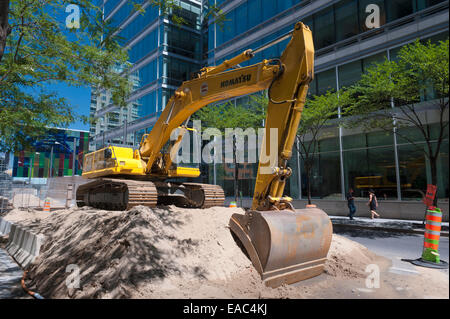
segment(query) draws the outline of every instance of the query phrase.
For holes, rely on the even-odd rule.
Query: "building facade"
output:
[[[125,0],[104,0],[103,5],[104,19],[114,27],[119,27],[118,34],[122,45],[129,51],[129,61],[132,65],[131,69],[124,76],[130,77],[133,83],[133,90],[128,99],[128,108],[121,109],[110,102],[109,93],[103,90],[93,91],[91,105],[91,116],[95,119],[96,125],[91,127],[91,149],[94,150],[109,144],[129,145],[138,146],[142,135],[150,131],[160,113],[175,90],[184,81],[190,79],[190,75],[201,68],[202,60],[203,45],[201,19],[202,3],[198,1],[183,0],[178,2],[180,9],[166,15],[162,14],[160,9],[147,1],[139,0],[134,3],[140,3],[145,10],[144,14],[133,10],[133,2]],[[173,23],[171,17],[173,13],[184,20],[182,24]]]
[[[297,21],[302,21],[312,29],[316,53],[315,60],[315,77],[308,94],[321,95],[330,90],[340,89],[356,82],[371,64],[388,59],[395,59],[401,47],[418,39],[436,41],[448,39],[449,1],[409,0],[322,0],[310,1],[288,0],[210,0],[226,14],[226,20],[223,26],[210,19],[208,27],[208,65],[217,65],[247,49],[255,49],[289,32]],[[342,200],[351,186],[359,197],[367,196],[367,188],[376,188],[379,197],[390,200],[420,200],[431,178],[429,163],[422,152],[397,135],[380,132],[366,133],[346,130],[336,125],[330,125],[321,134],[318,153],[314,164],[311,183],[313,198]],[[306,198],[306,175],[300,154],[294,150],[290,163],[293,173],[286,188],[287,193],[295,199]],[[444,141],[438,165],[438,197],[448,199],[448,138]],[[228,196],[233,194],[233,169],[228,164],[217,164],[208,179],[223,186]],[[257,164],[244,164],[239,179],[239,188],[245,196],[251,197],[257,170]],[[262,60],[279,57],[287,44],[287,40],[259,53],[251,60],[240,65],[246,66]],[[433,96],[424,96],[422,114],[431,131],[437,127],[436,112],[433,108]],[[379,27],[374,28],[366,21],[371,13],[369,6],[375,4],[379,9]],[[421,138],[419,133],[410,127],[407,134]],[[235,103],[248,103],[248,98],[237,98]]]
[[[312,29],[316,53],[315,62],[315,77],[308,94],[318,95],[350,85],[356,82],[370,65],[384,59],[395,59],[401,47],[418,39],[436,41],[448,39],[449,1],[437,0],[230,0],[179,1],[182,10],[176,13],[188,22],[182,26],[171,23],[170,16],[163,16],[159,10],[145,2],[145,15],[134,12],[130,3],[125,0],[105,0],[103,4],[105,19],[120,27],[123,45],[129,49],[130,61],[134,65],[128,75],[135,78],[135,88],[128,101],[137,108],[137,119],[128,117],[126,122],[120,116],[114,128],[96,126],[91,142],[95,149],[107,144],[124,143],[137,147],[142,135],[150,130],[173,92],[191,73],[207,65],[217,65],[247,49],[255,49],[290,31],[297,21],[302,21]],[[367,181],[375,179],[380,186],[377,191],[379,197],[390,200],[420,200],[427,184],[431,181],[429,163],[422,152],[396,135],[379,132],[364,133],[356,130],[346,130],[336,125],[330,125],[322,132],[312,176],[312,194],[314,198],[343,200],[350,186],[356,190],[356,196],[366,197]],[[202,181],[222,185],[228,197],[233,195],[234,168],[233,164],[202,164]],[[290,163],[293,173],[286,188],[286,193],[295,199],[306,198],[306,178],[300,154],[295,151]],[[258,164],[239,164],[239,187],[243,197],[252,197]],[[448,138],[444,141],[439,160],[438,197],[448,199]],[[287,40],[257,54],[254,59],[241,64],[245,66],[267,59],[279,57],[287,44]],[[422,114],[431,131],[437,126],[433,109],[433,96],[423,96]],[[98,97],[105,93],[100,92],[95,103],[94,117],[100,119],[119,109],[105,97],[104,103],[98,101]],[[215,18],[203,19],[210,5],[218,6],[225,15],[225,24],[216,23]],[[378,26],[366,22],[374,5],[379,9]],[[231,101],[237,104],[249,104],[249,97],[245,96]],[[410,135],[421,137],[412,129],[406,129]]]
[[[81,176],[82,172],[82,154],[88,153],[89,136],[89,132],[77,130],[59,129],[49,129],[47,134],[41,139],[34,141],[29,149],[16,152],[12,158],[12,175],[13,179],[31,180],[34,179],[46,179],[52,177],[76,176]]]

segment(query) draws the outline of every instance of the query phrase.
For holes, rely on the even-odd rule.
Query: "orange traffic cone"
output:
[[[50,201],[47,197],[47,199],[45,199],[43,211],[51,212],[50,211]]]

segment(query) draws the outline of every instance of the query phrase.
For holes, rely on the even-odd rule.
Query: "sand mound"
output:
[[[203,210],[184,209],[173,206],[151,209],[140,206],[126,212],[112,212],[87,208],[74,208],[49,213],[13,210],[5,218],[25,225],[37,232],[47,236],[40,255],[30,269],[27,284],[47,298],[302,298],[302,291],[299,286],[285,286],[273,289],[264,286],[258,274],[231,236],[227,226],[231,214],[243,211],[238,209],[217,207]],[[329,275],[341,278],[355,278],[363,276],[365,268],[376,256],[361,245],[334,234],[325,272]],[[66,281],[73,282],[70,265],[78,266],[80,277],[80,289],[67,288]]]
[[[379,259],[379,256],[372,252],[362,245],[349,239],[343,237],[335,234],[333,234],[333,238],[328,255],[328,260],[325,266],[325,273],[326,273],[334,277],[345,278],[363,278],[367,277],[367,273],[365,271],[367,265],[372,264]]]

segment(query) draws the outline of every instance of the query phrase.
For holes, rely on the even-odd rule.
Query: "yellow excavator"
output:
[[[251,209],[242,214],[233,214],[229,222],[230,229],[241,242],[256,269],[267,286],[275,287],[296,282],[322,274],[331,241],[332,227],[328,214],[317,208],[295,209],[292,204],[292,199],[283,195],[285,185],[292,172],[288,165],[310,81],[314,73],[314,49],[311,30],[299,21],[291,32],[255,50],[247,50],[239,55],[216,66],[202,68],[194,79],[184,82],[175,92],[149,134],[143,136],[139,149],[110,146],[84,156],[83,176],[94,180],[80,186],[77,190],[76,199],[79,206],[87,205],[99,208],[124,210],[139,205],[153,207],[159,204],[173,204],[186,207],[204,208],[224,205],[224,192],[220,186],[194,183],[173,182],[176,178],[197,177],[201,174],[198,168],[182,167],[175,164],[173,159],[179,151],[181,140],[188,129],[187,124],[193,113],[212,103],[268,89],[268,104],[265,131]],[[239,63],[249,60],[258,52],[290,38],[285,50],[280,58],[268,60],[246,67],[240,67]],[[177,128],[179,133],[176,141],[169,141],[172,133]]]

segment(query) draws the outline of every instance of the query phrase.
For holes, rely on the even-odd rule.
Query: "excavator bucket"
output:
[[[249,211],[244,214],[233,214],[229,223],[230,229],[239,239],[243,245],[254,266],[267,286],[275,288],[283,284],[290,284],[319,275],[323,272],[332,237],[332,224],[327,214],[318,208],[308,208],[292,211],[288,210],[276,211]]]

